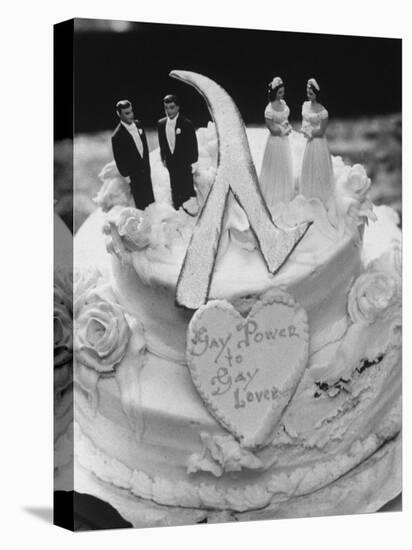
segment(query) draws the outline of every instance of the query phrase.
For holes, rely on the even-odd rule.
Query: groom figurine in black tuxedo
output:
[[[127,100],[121,100],[116,105],[116,111],[120,121],[113,134],[111,139],[114,159],[117,167],[121,175],[130,178],[130,188],[137,208],[142,210],[155,201],[154,200],[151,177],[148,146],[144,130],[139,121],[134,119],[134,114],[131,102]]]
[[[163,99],[163,103],[166,116],[158,121],[158,136],[162,161],[169,171],[173,205],[176,210],[186,201],[191,197],[195,195],[193,184],[193,174],[198,158],[198,147],[195,129],[191,121],[183,116],[179,113],[180,107],[178,98],[174,95],[166,95]]]

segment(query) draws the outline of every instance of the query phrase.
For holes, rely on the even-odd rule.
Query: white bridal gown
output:
[[[292,163],[292,155],[288,136],[276,136],[269,134],[264,152],[259,180],[262,193],[270,210],[279,202],[287,202],[293,199],[294,193],[294,181]],[[279,125],[285,125],[288,121],[290,111],[286,103],[282,99],[283,111],[277,111],[273,109],[270,103],[266,106],[264,116]]]
[[[307,141],[303,159],[299,186],[301,194],[308,198],[319,198],[325,206],[329,206],[333,195],[333,173],[332,162],[326,137],[315,137]],[[311,101],[305,101],[302,107],[302,130],[310,133],[314,130],[318,130],[321,125],[321,121],[328,117],[328,112],[324,107],[317,113],[310,110]]]

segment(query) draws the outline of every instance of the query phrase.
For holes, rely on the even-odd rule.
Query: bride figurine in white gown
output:
[[[287,202],[293,199],[294,193],[294,182],[291,150],[288,137],[292,129],[288,121],[290,110],[283,98],[285,94],[285,87],[281,77],[275,77],[269,85],[268,94],[268,98],[269,102],[264,113],[266,125],[270,133],[268,137],[263,157],[261,170],[259,180],[262,193],[270,210],[279,202]]]
[[[328,122],[328,113],[324,106],[318,101],[320,88],[314,77],[308,80],[306,89],[308,101],[305,101],[302,106],[302,126],[301,131],[307,139],[307,142],[303,158],[299,186],[301,194],[308,198],[317,198],[321,200],[327,209],[330,207],[334,191],[334,183],[332,162],[325,134]]]

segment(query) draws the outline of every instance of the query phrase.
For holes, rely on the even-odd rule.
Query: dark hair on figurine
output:
[[[116,111],[119,115],[123,109],[126,109],[132,106],[131,102],[128,100],[121,100],[116,103]]]
[[[271,83],[269,84],[268,89],[267,96],[268,94],[268,101],[271,102],[275,100],[279,89],[284,88],[284,84],[283,82],[277,86],[273,88],[271,87]]]
[[[163,103],[173,103],[177,105],[178,106],[180,106],[180,104],[179,100],[177,96],[173,94],[167,94],[163,99]]]
[[[307,83],[307,88],[311,88],[309,89],[314,93],[316,97],[316,101],[319,103],[321,103],[321,98],[322,100],[323,95],[320,90],[321,89],[317,89],[310,81],[312,79],[309,79]]]

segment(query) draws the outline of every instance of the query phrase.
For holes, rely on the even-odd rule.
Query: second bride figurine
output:
[[[300,180],[300,193],[307,198],[317,198],[321,200],[327,209],[330,207],[334,192],[333,187],[333,173],[332,162],[325,134],[328,121],[328,113],[326,109],[319,101],[319,97],[320,87],[314,78],[310,78],[307,83],[306,91],[308,101],[305,101],[302,106],[302,126],[301,131],[307,139],[307,142],[303,158]]]
[[[292,129],[288,120],[290,111],[284,99],[285,91],[285,85],[280,77],[275,77],[269,85],[268,94],[268,104],[264,113],[266,125],[270,133],[268,137],[263,157],[261,171],[259,179],[262,193],[270,210],[279,202],[287,202],[293,199],[294,193],[294,182],[291,150],[288,137]]]

